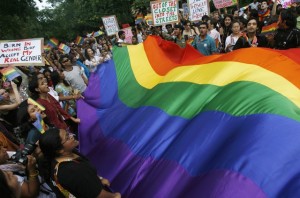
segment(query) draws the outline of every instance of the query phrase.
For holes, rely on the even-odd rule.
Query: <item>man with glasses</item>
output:
[[[73,66],[68,56],[61,56],[61,57],[59,61],[62,66],[63,66],[64,70],[64,72],[65,80],[68,81],[73,88],[74,89],[76,89],[80,91],[80,93],[84,92],[87,86],[88,82],[87,78],[86,78],[81,70],[78,66]]]

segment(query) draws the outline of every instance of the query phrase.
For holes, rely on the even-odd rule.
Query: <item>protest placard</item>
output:
[[[106,32],[108,36],[115,35],[119,30],[119,26],[115,15],[110,16],[102,17],[102,19]]]
[[[33,65],[40,66],[44,65],[44,62],[42,56],[44,45],[44,39],[42,38],[36,38],[34,39],[15,40],[7,41],[0,41],[0,66],[10,66],[8,65],[17,66],[24,66]]]
[[[131,44],[132,42],[132,37],[133,35],[131,29],[133,28],[130,27],[126,27],[128,28],[124,28],[121,30],[125,32],[125,43]]]
[[[150,2],[151,10],[152,12],[154,25],[157,26],[164,24],[166,24],[175,23],[179,21],[178,10],[178,1],[176,0],[171,0],[167,1],[156,1]]]
[[[213,0],[213,2],[216,8],[219,9],[227,7],[234,5],[238,4],[237,3],[237,0]]]
[[[207,15],[209,16],[209,5],[208,0],[190,0],[188,1],[189,9],[189,16],[191,21],[200,21],[202,18],[202,16]]]
[[[277,0],[278,4],[281,4],[283,8],[287,8],[292,7],[290,6],[294,3],[300,2],[300,0]]]

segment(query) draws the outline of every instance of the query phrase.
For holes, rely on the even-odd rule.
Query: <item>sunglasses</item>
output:
[[[75,134],[67,132],[66,137],[64,142],[62,142],[62,146],[63,145],[68,141],[69,141],[69,140],[74,138]]]
[[[61,62],[63,63],[70,61],[68,60],[70,59],[66,59]]]

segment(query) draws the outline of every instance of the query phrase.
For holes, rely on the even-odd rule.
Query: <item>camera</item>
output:
[[[10,159],[14,162],[25,165],[26,167],[28,160],[27,155],[31,155],[34,151],[37,146],[38,145],[31,143],[27,143],[29,144],[26,144],[22,150],[18,150]]]

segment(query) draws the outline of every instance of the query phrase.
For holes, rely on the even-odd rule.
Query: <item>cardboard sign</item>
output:
[[[42,38],[38,38],[34,39],[29,39],[10,41],[0,41],[0,66],[7,66],[11,65],[16,66],[24,66],[33,65],[40,66],[44,65],[44,61],[42,57],[43,50],[44,46],[44,39]]]
[[[237,4],[237,0],[213,0],[213,2],[216,8],[219,9],[232,6]]]
[[[102,17],[102,19],[106,32],[108,36],[115,35],[119,30],[119,26],[116,18],[115,15],[110,16]]]
[[[153,22],[155,26],[160,26],[158,25],[166,24],[175,23],[179,21],[178,10],[178,4],[177,0],[170,0],[168,1],[156,1],[150,2],[151,9],[153,17]]]
[[[133,28],[130,27],[126,28],[125,28],[121,30],[125,32],[125,43],[132,43],[132,37],[133,35],[131,29]]]
[[[208,0],[190,0],[188,1],[190,14],[189,15],[191,21],[200,21],[204,15],[208,15],[209,17],[209,4]]]

